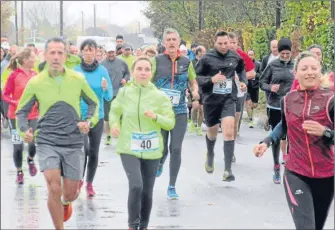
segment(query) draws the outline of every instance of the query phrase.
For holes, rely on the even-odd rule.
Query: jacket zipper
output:
[[[139,128],[140,132],[142,132],[141,128],[140,117],[140,107],[141,93],[141,88],[139,88],[139,93],[138,108],[138,118]],[[143,152],[141,152],[141,160],[143,157]]]
[[[308,153],[311,166],[312,174],[313,177],[315,174],[313,162],[312,155],[310,150],[308,137],[307,132],[305,129],[304,132],[307,148]],[[303,111],[303,122],[304,122],[306,117],[305,116],[308,99],[308,96],[306,90],[305,92],[305,99]],[[311,108],[309,108],[307,112],[309,115],[309,109]],[[310,107],[310,105],[308,106]]]
[[[171,85],[170,83],[171,87],[171,89],[172,91],[174,87],[174,83],[175,71],[175,62],[176,61],[172,60],[172,72]]]

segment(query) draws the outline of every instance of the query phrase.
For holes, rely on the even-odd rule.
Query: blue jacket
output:
[[[113,97],[113,90],[109,75],[106,69],[106,68],[99,64],[99,65],[96,70],[95,70],[91,72],[84,71],[80,65],[77,66],[73,69],[83,74],[88,83],[98,98],[99,100],[99,119],[102,119],[104,116],[104,99],[107,101],[111,101]],[[82,119],[85,120],[86,118],[87,108],[87,104],[83,101],[85,100],[81,99],[81,111]],[[108,90],[104,91],[101,85],[103,77],[104,78],[105,78],[108,84]]]

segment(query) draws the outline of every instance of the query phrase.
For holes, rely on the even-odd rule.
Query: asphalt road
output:
[[[166,200],[168,181],[168,159],[161,177],[157,178],[154,191],[154,200],[149,229],[156,229],[287,229],[295,229],[286,201],[283,185],[275,185],[272,181],[272,174],[273,162],[270,150],[260,159],[254,157],[252,151],[253,145],[259,142],[267,133],[259,128],[250,129],[242,123],[242,128],[235,148],[237,161],[232,167],[237,181],[229,183],[222,182],[222,176],[224,167],[223,156],[223,146],[222,135],[218,139],[215,150],[215,171],[212,175],[205,173],[204,162],[206,149],[204,136],[200,137],[188,133],[184,142],[182,156],[182,165],[176,187],[181,200],[175,201]],[[121,163],[119,156],[115,154],[115,140],[112,146],[101,146],[99,165],[94,184],[97,195],[91,199],[87,198],[84,188],[79,197],[74,203],[73,217],[64,225],[68,229],[127,229],[127,204],[128,182]],[[3,130],[1,142],[1,229],[49,229],[54,228],[47,208],[47,191],[43,176],[40,172],[34,177],[29,176],[26,161],[24,161],[25,184],[20,186],[14,183],[16,172],[12,158],[12,147],[7,130]],[[334,206],[332,206],[325,229],[334,229]]]

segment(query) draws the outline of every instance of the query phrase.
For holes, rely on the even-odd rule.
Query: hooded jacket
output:
[[[35,72],[31,70],[27,75],[22,69],[18,68],[11,73],[4,88],[2,98],[5,101],[9,104],[7,117],[11,119],[16,119],[16,112],[17,106],[22,95],[27,85],[28,81],[36,75],[36,72]],[[38,118],[37,102],[33,107],[28,116],[28,120],[32,120]]]
[[[133,80],[125,85],[125,87],[121,88],[117,96],[112,102],[109,117],[109,123],[111,128],[120,128],[120,135],[117,140],[116,149],[117,153],[128,154],[143,159],[159,159],[162,157],[163,147],[163,138],[161,134],[161,128],[168,131],[173,129],[175,124],[175,117],[171,102],[165,93],[155,87],[153,83],[149,82],[148,86],[143,86],[136,84]],[[132,147],[132,139],[133,135],[142,133],[156,133],[158,137],[158,147],[154,149],[146,148],[152,146],[143,145],[143,151],[135,151]],[[148,110],[153,111],[157,116],[156,121],[145,116],[144,112]],[[122,116],[122,126],[120,122],[121,114]]]

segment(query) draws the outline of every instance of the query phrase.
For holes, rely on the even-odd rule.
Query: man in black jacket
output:
[[[252,60],[253,61],[255,66],[256,76],[254,79],[248,80],[248,85],[246,103],[247,110],[249,121],[250,119],[249,125],[250,129],[254,127],[253,118],[253,109],[257,108],[259,97],[259,80],[261,73],[261,63],[255,60],[255,54],[253,50],[248,50],[248,55]]]
[[[218,124],[222,124],[224,140],[224,144],[225,168],[223,176],[223,181],[229,182],[235,180],[231,168],[235,145],[234,134],[234,127],[236,106],[237,94],[237,88],[234,79],[236,73],[238,76],[242,91],[246,89],[247,79],[243,60],[235,51],[229,50],[229,40],[227,32],[222,31],[215,34],[215,40],[214,49],[206,53],[198,62],[196,66],[196,71],[198,84],[202,88],[203,98],[204,115],[207,127],[206,143],[207,145],[207,157],[205,165],[205,168],[208,173],[212,173],[214,170],[214,148],[218,131]]]

